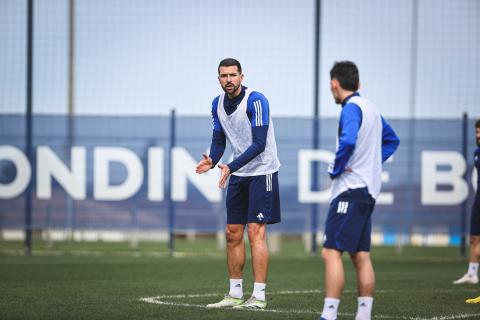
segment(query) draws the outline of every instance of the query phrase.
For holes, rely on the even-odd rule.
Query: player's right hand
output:
[[[202,154],[203,159],[199,161],[196,167],[196,173],[201,174],[205,172],[206,172],[212,168],[213,161],[212,160],[208,155],[204,154]]]

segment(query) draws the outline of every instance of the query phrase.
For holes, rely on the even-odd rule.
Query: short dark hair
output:
[[[475,124],[475,128],[480,128],[480,119],[476,120]]]
[[[359,74],[357,66],[353,62],[349,61],[341,61],[339,62],[335,62],[330,72],[330,76],[331,80],[336,79],[344,90],[357,91],[359,87]]]
[[[220,67],[222,67],[237,66],[239,73],[242,74],[242,69],[241,65],[239,61],[233,58],[225,58],[219,63],[218,70],[218,74],[220,71],[219,72]]]

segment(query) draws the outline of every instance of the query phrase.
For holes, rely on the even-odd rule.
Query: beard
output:
[[[240,86],[240,84],[236,86],[232,83],[230,83],[226,85],[223,88],[224,92],[228,94],[232,94],[236,92]]]
[[[331,89],[331,92],[333,97],[336,104],[340,104],[343,102],[340,99],[340,98],[337,93],[334,89]]]
[[[477,147],[480,147],[480,138],[478,138],[476,139]]]
[[[339,96],[334,95],[334,99],[336,104],[342,104],[342,102],[343,102]]]

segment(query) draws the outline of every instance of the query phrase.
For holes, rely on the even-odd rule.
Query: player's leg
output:
[[[236,308],[261,309],[266,308],[266,299],[265,294],[266,286],[266,282],[268,274],[269,254],[266,237],[267,224],[280,222],[280,206],[278,182],[278,173],[270,174],[252,177],[249,182],[249,197],[248,234],[252,257],[252,264],[254,276],[254,289],[251,298],[242,305]]]
[[[344,284],[344,272],[341,257],[342,251],[347,251],[352,254],[361,251],[369,251],[370,247],[370,232],[371,228],[370,217],[373,209],[374,201],[368,193],[367,187],[358,189],[350,189],[344,192],[332,201],[330,207],[325,228],[325,236],[324,249],[322,253],[325,263],[326,268],[325,285],[326,298],[335,299],[339,301]],[[322,318],[329,319],[335,319],[336,315],[335,305],[330,302],[336,302],[336,300],[326,300],[323,308]]]
[[[243,270],[245,263],[245,246],[243,234],[244,232],[244,225],[238,224],[228,224],[226,228],[227,255],[228,272],[230,279],[243,279]],[[236,297],[241,299],[242,296]]]
[[[373,212],[375,204],[375,200],[371,197],[365,189],[355,190],[352,200],[352,222],[357,226],[362,228],[355,252],[350,252],[350,256],[356,271],[358,296],[357,301],[357,307],[356,320],[370,320],[372,311],[374,291],[375,289],[375,275],[370,255],[371,239],[371,216]]]
[[[266,241],[266,223],[248,223],[248,236],[251,250],[252,260],[252,265],[254,276],[254,281],[257,283],[266,283],[268,272],[269,252]]]
[[[372,297],[374,293],[375,287],[375,275],[369,252],[358,252],[351,255],[351,259],[353,263],[356,270],[357,280],[357,288],[359,296],[368,296]]]
[[[335,249],[327,248],[322,248],[322,256],[325,266],[325,292],[324,305],[321,317],[321,319],[332,320],[336,319],[341,296],[344,286],[344,269],[342,259],[342,252]]]
[[[248,236],[251,250],[252,260],[252,266],[255,280],[253,296],[261,300],[265,300],[265,288],[268,271],[268,267],[269,253],[266,240],[266,222],[272,221],[272,206],[275,193],[273,190],[278,191],[278,183],[277,188],[273,188],[273,175],[270,174],[252,177],[249,183],[249,204],[248,227]],[[263,291],[259,293],[258,286],[263,287]]]
[[[342,253],[343,251],[338,248],[335,237],[345,218],[345,215],[337,213],[338,199],[335,199],[331,202],[325,226],[324,241],[322,252],[322,256],[325,266],[325,294],[323,310],[320,318],[330,320],[336,319],[339,305],[344,285],[344,271],[342,259]]]
[[[252,260],[252,266],[254,277],[254,289],[251,298],[241,305],[234,308],[251,309],[263,309],[267,307],[265,295],[266,283],[268,272],[269,253],[266,241],[266,223],[248,223],[248,236],[251,250]]]
[[[470,237],[469,261],[467,273],[452,283],[456,284],[477,284],[479,281],[478,277],[478,273],[480,257],[480,236],[471,234]]]
[[[245,262],[245,258],[244,227],[247,221],[248,199],[248,191],[245,187],[243,178],[231,176],[229,182],[226,201],[227,211],[227,225],[225,231],[227,246],[227,265],[228,269],[230,286],[229,292],[221,301],[207,305],[207,308],[216,308],[231,307],[239,305],[244,302],[243,295],[243,270]]]
[[[225,234],[226,232],[227,252],[227,262],[230,286],[229,293],[220,301],[216,303],[208,304],[206,308],[221,308],[238,306],[244,302],[243,295],[243,270],[245,263],[245,245],[243,236],[244,230],[244,225],[240,224],[227,224]]]
[[[230,281],[230,290],[229,295],[236,298],[243,298],[243,270],[245,263],[245,252],[244,231],[247,221],[248,199],[248,179],[235,176],[230,176],[226,199],[227,213],[226,239],[227,247],[227,262]]]
[[[325,296],[327,297],[339,299],[341,298],[344,285],[344,270],[342,258],[342,252],[335,249],[323,248],[322,251],[322,258],[325,264]]]
[[[375,287],[375,275],[372,263],[370,257],[370,253],[365,251],[361,251],[350,255],[356,270],[357,279],[358,301],[358,305],[357,309],[356,320],[367,320],[371,318],[371,313],[373,302],[373,298]]]
[[[470,235],[470,243],[469,262],[467,272],[462,277],[452,282],[455,284],[476,284],[479,282],[478,275],[479,263],[480,241],[480,236]]]
[[[252,260],[252,266],[254,278],[254,287],[252,297],[259,302],[253,304],[261,308],[266,308],[266,300],[265,296],[266,284],[268,274],[269,252],[266,241],[266,223],[248,223],[248,236],[251,250]]]
[[[472,207],[471,220],[470,240],[469,269],[467,273],[473,275],[473,279],[475,277],[478,283],[478,273],[480,258],[480,200],[477,196]]]
[[[478,273],[480,257],[480,200],[476,198],[472,207],[471,215],[470,232],[470,240],[469,263],[467,273],[452,283],[456,284],[477,284],[479,281],[478,277]]]
[[[471,235],[470,238],[470,252],[469,261],[472,262],[476,262],[477,264],[479,263],[480,259],[480,235]],[[478,264],[476,269],[478,272]]]

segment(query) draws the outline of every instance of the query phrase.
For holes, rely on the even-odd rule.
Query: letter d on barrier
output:
[[[334,160],[335,155],[333,152],[322,150],[317,150],[306,149],[302,150],[299,150],[298,157],[298,172],[299,176],[298,187],[298,198],[300,203],[328,203],[330,196],[330,188],[325,190],[315,191],[311,191],[312,180],[311,163],[314,161],[323,162],[327,164]]]

